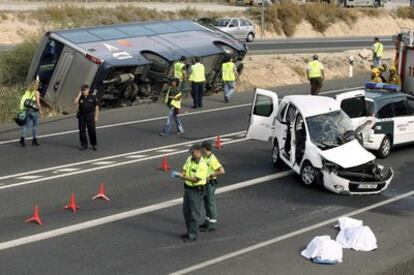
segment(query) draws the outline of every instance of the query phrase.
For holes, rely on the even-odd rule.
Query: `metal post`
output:
[[[350,56],[349,59],[349,78],[352,78],[353,76],[353,65],[354,61],[353,56]]]
[[[261,39],[263,39],[264,27],[264,10],[265,12],[264,1],[266,0],[262,0],[262,4],[261,17]]]

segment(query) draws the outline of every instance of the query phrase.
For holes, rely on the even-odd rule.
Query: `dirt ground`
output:
[[[242,91],[257,87],[266,88],[275,87],[293,84],[308,83],[305,72],[307,64],[311,59],[312,55],[296,54],[287,54],[285,55],[261,55],[247,56],[244,61],[244,70],[238,82],[237,90]],[[338,78],[343,78],[349,75],[349,57],[352,56],[354,60],[354,76],[358,73],[366,74],[368,80],[371,61],[371,53],[369,49],[355,51],[348,51],[341,53],[328,53],[319,55],[321,61],[324,65],[326,80]],[[384,63],[390,66],[394,57],[394,51],[386,51],[384,54]]]

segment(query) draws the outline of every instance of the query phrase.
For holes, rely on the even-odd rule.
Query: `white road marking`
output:
[[[86,168],[81,170],[68,173],[45,177],[21,182],[13,183],[4,186],[0,186],[0,190],[12,188],[26,185],[39,182],[42,182],[54,179],[67,177],[75,175],[87,173],[115,167],[118,167],[131,164],[154,159],[166,156],[174,155],[189,152],[186,148],[185,150],[175,151],[177,152],[165,153],[161,154],[139,159],[133,159],[128,161],[118,162],[106,165],[94,167],[95,168]],[[243,142],[249,140],[249,138],[240,139],[231,141],[222,144],[229,144]]]
[[[155,152],[161,153],[165,153],[177,151],[179,149],[161,149],[163,150],[158,150]]]
[[[29,180],[36,179],[44,177],[40,175],[30,175],[26,176],[19,177],[16,179],[25,180]]]
[[[135,159],[147,157],[149,155],[133,155],[129,156],[126,156],[126,158]]]
[[[68,226],[21,238],[0,243],[0,250],[4,250],[36,242],[53,238],[60,236],[87,229],[122,220],[167,208],[179,205],[182,203],[182,198],[178,198],[159,203],[112,215]],[[217,189],[216,194],[220,194],[243,188],[272,180],[283,178],[293,174],[291,171],[286,171],[242,182]]]
[[[196,111],[185,113],[178,115],[181,117],[214,112],[234,109],[246,107],[251,106],[251,103],[247,103],[245,104],[241,104],[230,106],[215,108],[207,110],[200,111]],[[152,118],[125,122],[112,124],[104,125],[96,127],[98,129],[102,129],[121,126],[136,124],[166,119],[168,116],[164,116],[160,117]],[[60,136],[69,134],[78,133],[78,129],[53,133],[41,135],[37,138],[43,138]],[[344,91],[348,91],[363,88],[365,88],[361,86],[357,87],[347,88],[329,91],[319,93],[321,94],[327,94],[339,92]],[[18,139],[13,139],[11,140],[0,141],[0,145],[18,142]],[[32,139],[29,136],[28,140]]]
[[[62,168],[64,169],[59,169],[55,171],[57,172],[71,172],[76,171],[82,169],[80,168]]]
[[[215,108],[207,110],[198,111],[194,111],[178,115],[181,117],[214,112],[235,109],[240,108],[247,107],[251,105],[251,103],[247,103],[245,104],[241,104],[230,106]],[[134,124],[138,124],[152,121],[163,120],[167,118],[167,116],[160,117],[138,120],[125,122],[105,125],[99,126],[95,129],[102,129],[122,126]],[[65,131],[47,134],[41,135],[37,138],[43,138],[60,136],[69,134],[78,133],[78,130],[68,130],[70,131]],[[18,142],[18,139],[13,139],[11,140],[0,141],[0,145]],[[29,136],[28,140],[32,139]]]
[[[98,162],[94,162],[90,164],[97,165],[107,165],[115,163],[117,161],[100,161]]]
[[[54,170],[65,168],[87,164],[94,162],[107,160],[110,159],[118,158],[144,153],[175,147],[189,145],[191,146],[192,144],[201,142],[207,140],[211,140],[215,137],[209,137],[201,139],[186,142],[178,143],[165,146],[158,147],[127,153],[98,158],[89,160],[72,163],[62,165],[25,172],[4,176],[0,177],[0,180],[22,176]],[[236,135],[241,134],[245,134],[245,131],[238,132],[230,133],[222,135],[223,137]]]
[[[282,241],[308,232],[331,224],[336,222],[341,217],[351,217],[395,202],[406,198],[414,195],[414,190],[413,190],[391,198],[387,199],[381,202],[376,203],[359,209],[354,211],[349,212],[343,215],[320,222],[307,227],[302,228],[284,235],[279,236],[269,240],[235,251],[221,256],[192,266],[169,274],[171,275],[186,274],[227,260],[261,248],[277,243]]]

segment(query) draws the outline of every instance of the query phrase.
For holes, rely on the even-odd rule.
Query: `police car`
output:
[[[398,92],[399,86],[380,83],[367,83],[365,89],[348,92],[336,96],[336,100],[340,103],[341,107],[348,115],[352,119],[355,128],[364,128],[361,132],[362,141],[365,148],[376,152],[378,157],[385,158],[389,155],[392,147],[408,144],[414,142],[414,97],[404,93]]]

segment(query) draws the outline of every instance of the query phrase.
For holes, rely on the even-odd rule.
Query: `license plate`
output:
[[[359,187],[359,189],[376,189],[378,186],[379,185],[373,184],[360,184]]]

